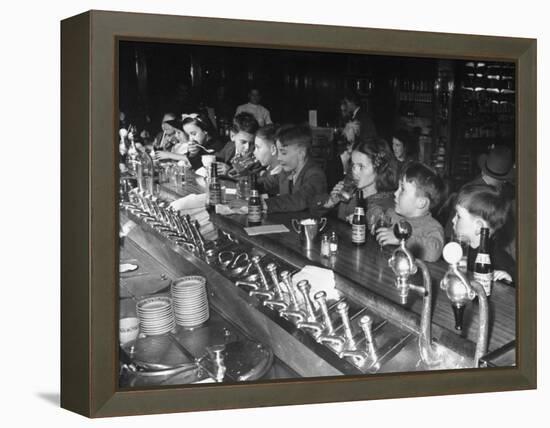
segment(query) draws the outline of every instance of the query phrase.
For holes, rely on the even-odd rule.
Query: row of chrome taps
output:
[[[311,286],[308,280],[304,279],[294,284],[291,273],[287,270],[278,273],[278,266],[274,263],[270,263],[264,268],[261,264],[261,256],[252,256],[249,261],[248,267],[252,267],[255,272],[252,276],[256,281],[235,281],[236,286],[245,286],[250,289],[249,295],[261,299],[263,305],[277,311],[279,315],[293,323],[297,328],[306,332],[319,343],[328,346],[341,358],[349,357],[354,364],[361,369],[375,371],[379,369],[379,362],[372,330],[372,318],[368,315],[361,316],[358,323],[364,335],[364,346],[360,347],[358,342],[353,333],[349,313],[349,304],[343,300],[337,303],[336,310],[342,322],[342,330],[339,334],[335,329],[329,310],[326,291],[317,291],[311,298]],[[243,272],[250,273],[246,268]],[[314,303],[318,306],[317,312]]]
[[[182,246],[200,257],[205,257],[206,251],[206,242],[200,231],[200,226],[197,221],[193,221],[189,215],[182,215],[176,210],[169,206],[169,203],[149,193],[134,188],[128,193],[129,199],[127,202],[121,202],[121,206],[163,235],[178,245]]]

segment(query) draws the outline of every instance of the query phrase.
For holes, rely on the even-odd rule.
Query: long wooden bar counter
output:
[[[302,247],[299,237],[291,228],[291,219],[308,217],[308,212],[298,213],[271,214],[264,220],[264,224],[284,224],[291,232],[254,236],[248,236],[243,229],[246,225],[246,216],[242,215],[223,216],[211,213],[211,220],[218,226],[254,246],[276,255],[298,269],[308,264],[329,268],[335,272],[336,288],[379,311],[384,316],[396,317],[402,320],[404,328],[419,333],[419,317],[422,307],[422,299],[411,292],[408,305],[403,306],[399,305],[399,297],[394,286],[394,276],[387,263],[394,246],[386,246],[382,252],[373,237],[368,237],[366,245],[357,248],[351,242],[351,229],[349,225],[330,216],[326,230],[336,232],[339,238],[338,255],[333,259],[328,259],[321,256],[319,246],[307,250]],[[432,277],[433,305],[433,336],[435,340],[454,350],[473,355],[478,328],[477,300],[467,306],[464,318],[464,329],[458,333],[454,328],[454,315],[448,299],[444,291],[440,289],[439,282],[448,268],[443,260],[433,263],[427,263]],[[490,299],[490,321],[488,350],[492,351],[501,347],[515,339],[516,323],[516,289],[496,281]],[[179,198],[191,193],[200,193],[204,191],[197,183],[189,182],[178,189],[168,184],[163,186],[163,196],[172,199]],[[413,282],[420,284],[422,278],[416,277]]]

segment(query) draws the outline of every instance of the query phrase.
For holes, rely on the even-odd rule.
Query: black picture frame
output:
[[[96,417],[375,399],[528,389],[536,388],[537,361],[536,336],[536,237],[536,40],[528,39],[326,26],[99,11],[90,11],[62,21],[61,26],[61,227],[62,262],[61,279],[61,407],[91,417]],[[118,240],[116,156],[112,146],[116,134],[117,42],[120,38],[198,44],[424,57],[478,59],[515,62],[516,66],[517,96],[516,136],[517,178],[517,245],[518,261],[516,366],[480,371],[430,372],[245,383],[237,385],[198,385],[130,391],[118,391],[117,330],[116,310],[118,275],[117,265]]]

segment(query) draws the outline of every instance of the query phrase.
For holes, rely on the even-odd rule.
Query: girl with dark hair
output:
[[[352,182],[356,188],[355,193],[359,192],[361,197],[366,203],[367,222],[370,224],[380,213],[393,206],[394,192],[396,188],[396,180],[395,161],[392,155],[387,149],[387,144],[379,138],[374,138],[362,142],[352,151],[350,167],[346,175],[350,175],[347,180]],[[348,202],[342,201],[341,197],[345,184],[343,179],[332,190],[329,196],[325,195],[323,199],[318,199],[316,208],[321,211],[337,207],[337,214],[338,218],[349,221],[357,204],[357,198],[351,198]]]
[[[193,169],[196,170],[202,166],[201,155],[208,154],[210,150],[216,151],[221,149],[222,145],[218,139],[216,131],[212,126],[209,119],[199,114],[193,114],[189,115],[184,115],[183,121],[171,125],[180,127],[187,137],[188,143],[184,153],[176,153],[165,151],[161,151],[157,152],[157,159],[166,159],[181,160],[188,159]]]

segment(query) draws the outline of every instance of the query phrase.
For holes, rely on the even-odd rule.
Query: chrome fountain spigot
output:
[[[369,363],[367,368],[375,368],[377,371],[380,367],[379,358],[377,354],[376,346],[373,334],[372,333],[372,321],[371,316],[365,315],[360,318],[359,323],[360,326],[363,331],[365,338],[365,351],[368,356]]]
[[[343,349],[338,352],[340,358],[350,357],[354,360],[357,365],[362,365],[367,358],[367,354],[362,350],[357,349],[357,345],[352,332],[348,311],[349,307],[348,303],[344,302],[340,302],[337,306],[337,310],[341,318],[344,331],[345,343]]]
[[[421,260],[415,260],[413,256],[406,247],[406,240],[412,235],[412,227],[408,222],[401,220],[394,225],[394,234],[400,241],[399,247],[393,251],[392,255],[388,262],[396,276],[395,286],[398,290],[402,305],[408,301],[409,290],[413,290],[423,297],[423,301],[419,339],[419,348],[422,361],[430,367],[439,363],[441,358],[437,351],[432,344],[431,331],[432,293],[430,273],[425,263]],[[420,267],[423,279],[423,286],[414,285],[409,282],[409,277],[417,272]]]
[[[269,274],[274,285],[275,292],[274,297],[263,302],[264,305],[273,308],[279,308],[279,310],[284,310],[288,309],[288,305],[284,299],[284,294],[278,279],[277,270],[277,266],[273,263],[269,263],[266,268]]]
[[[273,300],[274,296],[274,292],[270,290],[265,273],[260,263],[261,257],[259,256],[255,256],[250,259],[252,264],[255,268],[258,274],[259,278],[259,282],[261,286],[261,290],[254,290],[249,292],[249,295],[252,296],[264,297],[268,299]]]
[[[288,309],[281,311],[281,315],[287,318],[296,320],[297,323],[302,322],[306,320],[306,315],[299,305],[297,297],[293,286],[291,277],[290,272],[285,270],[281,272],[281,277],[289,295],[290,299],[290,305]]]
[[[455,317],[455,327],[458,331],[462,329],[463,315],[466,304],[477,296],[479,301],[479,322],[478,335],[474,359],[474,367],[478,367],[480,358],[487,353],[488,337],[489,313],[488,299],[483,286],[476,281],[468,281],[468,277],[459,270],[458,265],[462,257],[463,253],[461,246],[455,242],[450,242],[443,248],[443,257],[449,264],[449,268],[440,282],[440,288],[446,291],[448,297],[451,303]]]
[[[316,338],[317,342],[324,344],[327,344],[333,347],[334,350],[338,352],[342,351],[344,346],[345,342],[344,338],[336,335],[334,329],[328,310],[326,299],[326,291],[320,291],[314,294],[314,298],[317,302],[321,310],[323,317],[323,323],[325,327],[324,332]]]
[[[210,373],[216,382],[222,382],[225,376],[226,371],[226,367],[224,363],[224,355],[225,347],[222,343],[222,345],[214,345],[207,348],[208,353],[213,366],[213,373]]]
[[[412,235],[412,227],[408,222],[400,221],[394,225],[394,234],[400,241],[399,247],[394,250],[388,262],[390,267],[396,276],[395,285],[398,290],[402,305],[407,302],[409,292],[412,287],[408,280],[410,276],[416,274],[417,268],[413,255],[406,247],[406,240]]]
[[[307,330],[312,332],[313,336],[316,338],[321,334],[324,329],[323,325],[317,321],[310,295],[310,291],[311,287],[308,280],[300,280],[297,285],[298,290],[302,293],[306,309],[306,321],[302,321],[297,323],[298,328]]]

